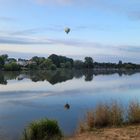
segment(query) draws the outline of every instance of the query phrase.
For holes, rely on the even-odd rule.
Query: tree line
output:
[[[133,70],[140,69],[140,64],[136,64],[128,62],[129,63],[123,63],[121,60],[117,63],[104,63],[95,62],[92,57],[86,57],[85,56],[84,61],[80,60],[74,60],[71,58],[67,58],[69,57],[53,54],[48,57],[49,58],[35,56],[28,60],[24,59],[21,59],[21,58],[17,60],[14,58],[9,58],[7,54],[3,54],[5,55],[0,55],[0,70],[15,71],[24,70],[22,69],[29,70],[39,70],[37,69],[45,70],[43,69],[52,70],[56,70],[57,68],[70,69],[74,68],[75,69],[106,69],[104,70],[111,69],[115,69],[122,70],[129,69]]]

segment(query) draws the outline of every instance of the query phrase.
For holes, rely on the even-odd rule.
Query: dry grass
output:
[[[117,127],[128,124],[130,125],[133,124],[140,124],[140,104],[137,102],[131,102],[126,110],[123,107],[123,106],[116,102],[112,102],[109,106],[109,104],[101,104],[97,105],[97,106],[94,111],[87,112],[86,119],[82,122],[80,124],[78,128],[78,132],[82,133],[82,132],[94,130],[98,128],[111,127]]]
[[[63,139],[66,140],[140,140],[140,125],[138,126],[139,125],[134,126],[136,125],[131,126],[133,125],[129,126],[122,127],[112,128],[108,128],[98,129],[95,131],[85,132],[81,134],[77,134],[76,136],[68,138]]]
[[[140,122],[140,104],[137,100],[137,102],[131,102],[128,108],[128,117],[127,115],[128,119],[128,123],[133,124],[139,124]]]
[[[123,116],[124,118],[124,114],[122,113],[124,113],[123,108],[121,105],[116,102],[113,102],[110,107],[110,113],[109,111],[110,117],[109,115],[110,125],[113,126],[119,126],[123,124],[124,120]]]
[[[94,112],[95,116],[94,114],[95,121],[94,123],[95,125],[93,126],[98,128],[99,127],[104,127],[108,126],[110,122],[109,117],[110,119],[110,110],[109,106],[105,104],[106,105],[101,104],[97,106],[95,110],[95,114]]]

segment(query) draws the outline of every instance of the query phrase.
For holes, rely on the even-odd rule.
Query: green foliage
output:
[[[52,60],[53,64],[54,64],[58,67],[60,68],[62,63],[65,64],[68,62],[72,65],[70,66],[73,66],[73,59],[63,56],[60,56],[53,54],[48,57],[48,58]]]
[[[32,122],[24,131],[23,135],[22,140],[61,140],[62,136],[62,134],[57,122],[58,121],[53,120],[43,119],[41,120]]]
[[[1,55],[0,57],[0,69],[2,69],[4,65],[5,62],[4,61],[3,57]]]
[[[58,67],[60,67],[59,56],[58,56],[54,54],[53,54],[48,57],[48,58],[52,60],[53,64],[54,64]]]
[[[135,69],[135,66],[133,64],[129,63],[125,63],[124,66],[125,69]]]
[[[122,68],[122,64],[123,64],[121,60],[118,62],[118,67],[119,69]]]
[[[65,68],[65,63],[61,63],[60,66],[61,68]]]
[[[40,64],[40,68],[45,69],[50,69],[50,68],[53,63],[51,59],[45,59],[41,65]]]
[[[5,79],[3,74],[0,74],[0,84],[6,85],[7,83],[7,81]]]
[[[4,54],[0,56],[4,59],[5,62],[8,58],[8,55],[6,54]]]
[[[43,57],[33,56],[35,57],[32,57],[31,61],[37,62],[35,63],[38,65],[42,64],[45,60],[45,58]]]
[[[85,57],[85,58],[84,62],[80,60],[75,60],[75,61],[71,58],[67,58],[69,57],[53,54],[48,57],[49,58],[35,56],[31,59],[29,60],[25,60],[25,63],[27,63],[23,66],[22,64],[22,69],[41,70],[39,69],[51,70],[55,70],[58,68],[63,68],[69,69],[73,68],[78,69],[94,69],[111,70],[125,71],[134,70],[140,70],[140,64],[128,63],[122,63],[121,59],[118,63],[104,63],[94,62],[92,58],[93,57]],[[16,59],[12,58],[8,58],[8,55],[4,54],[6,55],[0,55],[0,70],[3,70],[5,64],[9,64],[10,62],[10,64],[14,62],[16,63]],[[8,65],[6,65],[6,68],[4,69],[13,69]],[[19,60],[24,62],[24,59],[17,59]]]
[[[8,55],[6,54],[2,55],[0,57],[0,69],[2,69],[4,65],[6,60],[8,59]]]
[[[61,63],[60,66],[62,68],[67,68],[71,69],[72,67],[71,63],[69,62],[65,62],[67,63]]]
[[[65,68],[70,68],[68,69],[72,68],[72,66],[70,62],[66,62],[65,64]]]
[[[21,69],[20,65],[19,65],[14,62],[7,64],[4,65],[4,70],[9,71],[19,71]]]
[[[80,60],[75,60],[74,63],[74,68],[78,69],[82,69],[84,67],[84,63]]]
[[[85,61],[84,64],[85,68],[93,68],[94,64],[93,63],[93,59],[90,57],[85,57]]]
[[[56,70],[57,68],[55,64],[52,64],[50,67],[51,70]]]
[[[37,70],[38,69],[38,65],[36,64],[29,64],[28,63],[27,68],[33,70]]]

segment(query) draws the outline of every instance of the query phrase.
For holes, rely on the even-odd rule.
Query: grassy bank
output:
[[[96,129],[96,131],[85,132],[81,134],[78,134],[72,137],[66,138],[64,139],[67,140],[140,140],[140,125],[129,125],[131,126],[127,125],[129,126],[116,127],[112,128],[106,128]]]
[[[122,106],[122,105],[116,102],[112,102],[111,104],[101,104],[97,105],[95,109],[91,111],[87,112],[85,119],[86,120],[81,121],[78,128],[78,133],[81,133],[87,131],[91,131],[102,128],[111,127],[119,127],[129,125],[135,125],[140,124],[140,103],[138,102],[130,102],[127,108]]]

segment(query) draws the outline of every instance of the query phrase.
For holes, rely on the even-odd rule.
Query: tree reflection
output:
[[[89,70],[86,70],[84,74],[85,76],[85,81],[92,81],[93,80],[93,76],[94,72],[92,69],[87,69]]]
[[[0,77],[0,84],[6,85],[8,80],[18,80],[29,79],[33,81],[34,82],[43,81],[47,81],[51,84],[53,85],[59,83],[64,82],[71,79],[76,78],[78,79],[83,77],[84,75],[85,81],[92,81],[94,76],[101,75],[108,75],[118,73],[119,76],[126,75],[131,75],[140,71],[124,71],[108,70],[102,69],[102,70],[84,69],[80,70],[58,69],[60,70],[53,71],[47,70],[49,71],[33,71],[15,72],[1,72]]]

